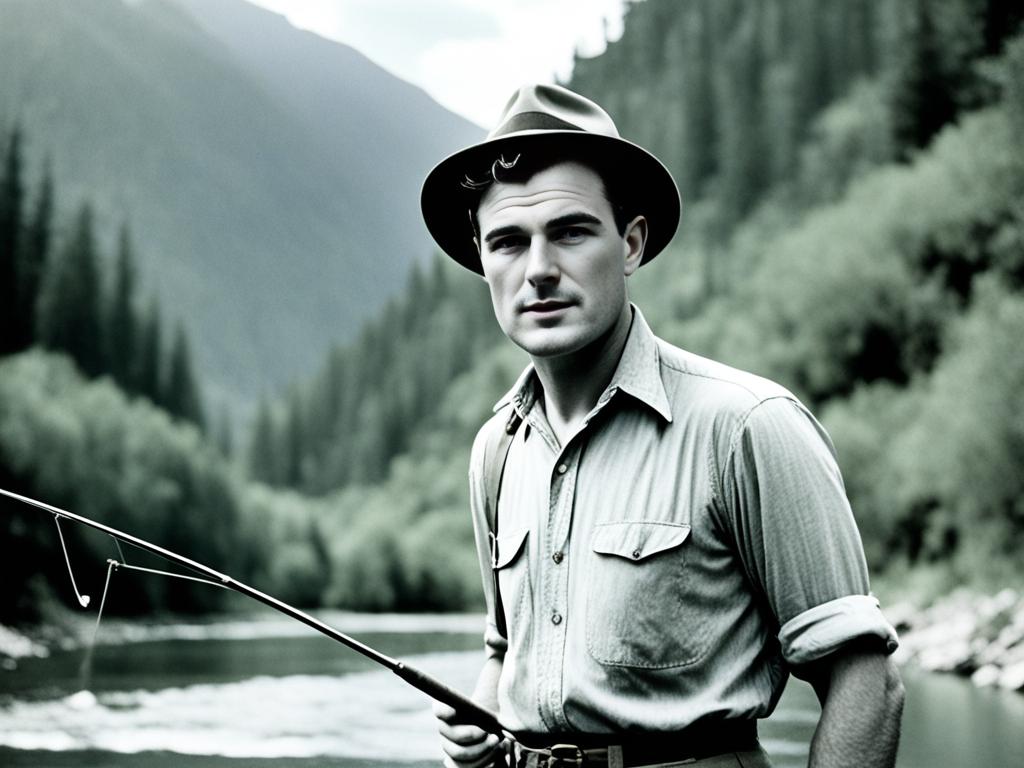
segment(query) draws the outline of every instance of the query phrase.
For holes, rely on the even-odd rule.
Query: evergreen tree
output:
[[[0,355],[9,354],[27,346],[18,331],[21,324],[18,319],[19,302],[19,266],[23,224],[22,220],[24,191],[22,176],[21,128],[15,127],[8,140],[4,156],[2,172],[0,176]]]
[[[138,339],[138,346],[136,356],[136,370],[134,376],[137,386],[137,392],[157,405],[164,405],[162,334],[160,312],[158,301],[154,295],[151,299],[142,324]]]
[[[179,323],[176,327],[168,371],[165,398],[165,407],[174,416],[193,423],[202,429],[205,423],[200,391],[194,373],[189,344],[183,326]]]
[[[299,390],[295,389],[292,393],[289,402],[284,436],[285,442],[283,456],[285,461],[284,468],[284,484],[292,488],[303,489],[305,476],[303,460],[306,444],[305,419],[304,415],[303,400]]]
[[[43,321],[43,341],[47,347],[68,353],[87,376],[98,376],[107,370],[104,346],[102,315],[103,298],[93,226],[93,217],[90,205],[84,204],[80,209],[72,232],[55,267],[56,272]]]
[[[231,459],[234,454],[234,435],[233,424],[230,412],[226,405],[222,404],[219,413],[215,435],[215,440],[216,444],[224,458]]]
[[[761,39],[761,16],[756,6],[752,6],[730,41],[719,79],[719,112],[722,117],[722,130],[719,148],[719,192],[724,224],[730,226],[751,210],[765,186],[765,159],[762,113],[762,91],[760,79],[763,67],[760,45]]]
[[[956,115],[956,86],[946,64],[942,41],[936,21],[936,7],[933,0],[914,0],[907,10],[903,39],[896,68],[892,99],[894,139],[901,155],[906,157],[914,150],[923,148],[942,127],[953,121]]]
[[[47,162],[40,184],[35,209],[26,231],[19,275],[19,307],[18,311],[22,337],[27,347],[40,342],[39,319],[43,281],[49,267],[54,201],[52,171]]]
[[[110,318],[108,322],[108,347],[110,351],[110,372],[121,387],[130,392],[136,391],[135,373],[137,369],[138,321],[134,305],[135,284],[136,276],[131,238],[127,225],[121,228]]]
[[[255,480],[269,484],[276,484],[278,479],[276,469],[277,465],[275,449],[276,443],[275,427],[270,408],[266,400],[261,399],[258,409],[249,448],[248,466],[250,476]]]

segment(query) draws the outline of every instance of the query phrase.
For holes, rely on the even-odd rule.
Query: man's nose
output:
[[[536,237],[531,240],[529,252],[527,256],[526,279],[532,284],[536,285],[542,283],[556,281],[559,275],[558,265],[552,248],[545,238]]]

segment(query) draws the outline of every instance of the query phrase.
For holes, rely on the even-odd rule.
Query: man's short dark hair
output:
[[[553,151],[538,147],[521,150],[507,151],[495,158],[489,167],[483,168],[476,174],[467,174],[462,186],[468,197],[468,207],[475,235],[479,238],[478,208],[481,200],[491,186],[496,183],[526,183],[537,174],[557,164],[568,162],[576,162],[594,172],[601,179],[604,196],[611,206],[616,228],[620,236],[625,234],[626,226],[638,212],[632,212],[622,203],[622,186],[615,171],[591,153],[579,152],[568,155],[563,150]]]

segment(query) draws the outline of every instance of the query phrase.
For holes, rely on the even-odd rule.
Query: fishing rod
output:
[[[115,560],[108,560],[108,581],[111,567],[121,567],[196,580],[236,591],[260,602],[306,625],[357,652],[394,673],[407,683],[434,699],[452,707],[460,713],[466,721],[490,733],[509,738],[515,738],[500,722],[495,714],[459,692],[424,672],[404,662],[385,655],[287,603],[193,560],[112,527],[22,495],[0,488],[0,494],[54,515],[73,586],[80,605],[84,608],[89,605],[90,596],[79,594],[58,521],[63,518],[101,531],[118,540],[146,551],[204,575],[202,579],[129,565]]]

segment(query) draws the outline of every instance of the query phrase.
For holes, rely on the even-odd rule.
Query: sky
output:
[[[350,45],[392,73],[423,88],[439,103],[486,129],[494,126],[508,97],[523,83],[564,81],[570,74],[574,50],[588,56],[602,52],[606,38],[614,40],[621,36],[623,0],[249,0],[285,16],[295,26]]]

